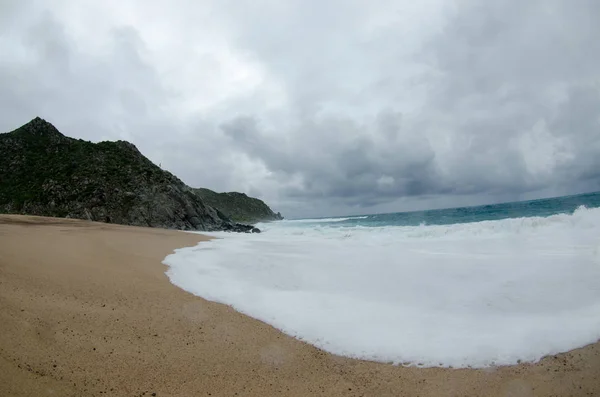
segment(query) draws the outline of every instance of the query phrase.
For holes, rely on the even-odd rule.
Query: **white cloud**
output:
[[[4,1],[0,6],[0,52],[11,55],[0,60],[0,130],[8,131],[39,115],[49,120],[67,135],[93,140],[126,139],[135,143],[147,156],[194,186],[254,192],[288,215],[328,215],[335,213],[386,211],[461,204],[599,189],[600,135],[600,50],[597,46],[599,3],[591,0],[505,1],[501,2],[457,1],[307,1],[119,1]]]

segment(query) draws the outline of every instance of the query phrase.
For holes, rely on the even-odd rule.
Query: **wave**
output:
[[[570,350],[597,341],[600,335],[600,209],[580,207],[574,213],[447,225],[367,227],[335,227],[324,224],[291,226],[272,223],[266,233],[251,235],[216,234],[226,237],[180,250],[164,259],[171,282],[185,290],[207,299],[231,305],[238,311],[266,322],[286,333],[333,353],[370,360],[420,366],[482,367],[536,361],[546,355]]]

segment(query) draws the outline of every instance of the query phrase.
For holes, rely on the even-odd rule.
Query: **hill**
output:
[[[94,143],[64,136],[51,124],[40,118],[36,118],[14,131],[0,135],[0,212],[9,213],[84,219],[120,224],[205,231],[221,230],[240,231],[251,231],[253,227],[235,223],[220,211],[207,204],[178,178],[157,166],[139,152],[133,144],[123,141]]]
[[[256,198],[250,197],[243,193],[234,192],[218,193],[206,188],[193,189],[193,191],[202,198],[205,203],[216,208],[231,219],[237,222],[256,223],[256,222],[265,221],[279,220],[283,219],[280,213],[274,213],[268,205],[261,200]]]

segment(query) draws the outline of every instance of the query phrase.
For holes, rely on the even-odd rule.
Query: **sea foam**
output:
[[[311,226],[293,221],[261,225],[265,233],[248,235],[212,233],[217,239],[177,251],[164,259],[171,282],[183,289],[206,299],[230,305],[241,312],[270,324],[284,332],[332,353],[357,358],[408,365],[428,366],[479,367],[537,361],[544,356],[574,349],[600,340],[600,209],[580,208],[572,214],[561,214],[543,218],[520,218],[438,226],[392,227],[341,227]]]

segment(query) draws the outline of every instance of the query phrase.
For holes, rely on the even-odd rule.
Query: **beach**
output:
[[[195,245],[208,237],[178,231],[124,226],[65,219],[0,215],[0,396],[368,396],[600,396],[600,344],[596,343],[567,353],[548,356],[538,363],[486,369],[457,369],[405,367],[356,360],[332,355],[286,335],[268,325],[239,313],[228,306],[207,301],[181,290],[169,282],[162,260],[176,249]]]

